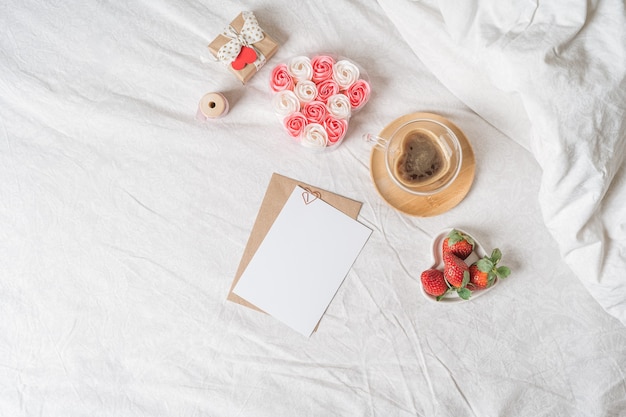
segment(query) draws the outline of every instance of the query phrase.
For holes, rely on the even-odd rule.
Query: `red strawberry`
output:
[[[467,300],[472,293],[466,287],[466,286],[470,279],[469,272],[469,268],[465,261],[450,252],[443,253],[444,267],[443,275],[445,279],[451,286],[455,288],[460,297]]]
[[[492,251],[491,256],[486,256],[472,264],[469,269],[470,275],[470,282],[469,286],[475,289],[482,289],[490,287],[495,282],[496,278],[505,278],[510,275],[510,269],[505,266],[496,267],[501,259],[502,255],[501,251],[497,248]]]
[[[424,271],[423,271],[420,278],[425,292],[430,295],[437,297],[437,301],[447,292],[449,288],[444,278],[443,272],[439,270],[435,269],[429,269]]]
[[[459,288],[463,286],[463,282],[466,274],[469,268],[467,264],[461,259],[452,253],[448,252],[443,254],[444,266],[444,276],[447,282],[455,288]]]
[[[488,272],[480,271],[476,262],[469,266],[470,279],[470,283],[468,285],[473,289],[477,290],[486,288],[492,285],[493,281],[489,282],[489,276]]]
[[[458,257],[463,260],[467,258],[472,252],[474,248],[475,243],[473,239],[468,235],[460,231],[453,229],[444,240],[442,246],[442,253],[450,252]]]

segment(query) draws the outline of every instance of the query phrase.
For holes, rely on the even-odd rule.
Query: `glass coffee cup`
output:
[[[442,191],[452,184],[458,175],[462,164],[462,148],[456,135],[449,127],[435,120],[421,118],[409,121],[396,129],[389,138],[384,138],[371,134],[364,134],[364,139],[384,152],[385,158],[386,171],[395,184],[403,190],[411,194],[423,196],[432,195]]]

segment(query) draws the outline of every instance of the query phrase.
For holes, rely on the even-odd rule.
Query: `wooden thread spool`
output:
[[[198,106],[197,119],[204,121],[210,119],[216,119],[222,117],[228,113],[229,109],[229,104],[226,98],[221,93],[213,92],[204,95],[200,101]]]

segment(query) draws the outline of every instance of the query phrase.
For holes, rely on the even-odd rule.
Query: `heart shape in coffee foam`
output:
[[[428,268],[443,270],[444,266],[442,248],[443,242],[453,228],[449,228],[443,230],[434,237],[432,242],[433,264]],[[458,228],[454,228],[462,233],[472,237],[475,243],[473,253],[464,261],[469,265],[482,258],[488,255],[483,246],[476,240],[474,236],[467,232]],[[422,295],[431,301],[441,303],[449,303],[464,302],[467,300],[460,298],[456,291],[448,291],[439,301],[433,296],[426,293],[420,284]],[[470,300],[473,300],[494,288],[499,282],[497,277],[491,286],[485,289],[473,291]]]
[[[236,58],[231,64],[232,68],[236,70],[240,70],[244,68],[247,64],[251,64],[255,62],[257,58],[256,52],[253,48],[246,46],[242,46],[241,50],[239,54]]]

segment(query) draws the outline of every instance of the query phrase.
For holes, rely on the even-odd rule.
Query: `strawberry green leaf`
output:
[[[460,232],[455,229],[453,229],[448,235],[450,245],[458,242],[462,240],[463,238]]]
[[[475,244],[473,239],[469,236],[455,229],[453,229],[448,235],[449,240],[449,244],[452,245],[461,241],[466,240],[473,247]]]
[[[471,295],[471,291],[467,288],[460,288],[457,292],[460,298],[464,299],[465,300],[469,300],[469,299]]]
[[[496,248],[492,251],[491,258],[491,259],[494,264],[494,265],[498,263],[501,260],[502,256],[500,249]]]
[[[495,265],[489,258],[485,257],[477,261],[477,266],[479,270],[483,272],[487,272],[491,271],[494,267]]]
[[[509,276],[511,272],[509,268],[505,266],[502,266],[497,268],[496,273],[499,276],[497,277],[505,278]]]

